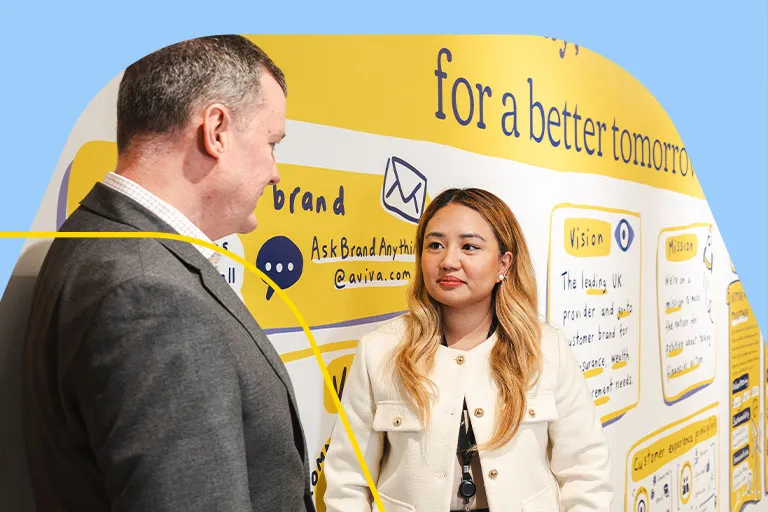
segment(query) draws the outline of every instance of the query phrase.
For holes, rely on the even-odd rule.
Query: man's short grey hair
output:
[[[265,52],[247,38],[237,35],[223,35],[198,38],[181,42],[158,50],[139,60],[127,68],[119,86],[117,106],[117,140],[118,152],[122,152],[129,147],[134,139],[157,134],[168,134],[180,129],[188,124],[193,110],[214,102],[222,102],[236,114],[258,104],[260,91],[260,79],[265,70],[273,76],[287,95],[287,89],[284,74]]]

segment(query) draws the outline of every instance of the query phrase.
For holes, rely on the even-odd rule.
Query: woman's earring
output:
[[[499,281],[502,282],[506,279],[507,276],[504,274],[499,274]]]

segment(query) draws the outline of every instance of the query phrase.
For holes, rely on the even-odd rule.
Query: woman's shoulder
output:
[[[559,365],[560,353],[567,344],[563,332],[559,329],[549,324],[540,319],[541,335],[540,347],[545,366],[547,363]]]
[[[558,338],[563,335],[561,330],[551,325],[543,320],[540,320],[539,322],[541,330],[541,342],[543,347],[548,346],[556,345],[558,342]]]
[[[365,352],[370,355],[377,354],[382,354],[390,352],[400,343],[405,333],[406,327],[405,316],[400,316],[383,322],[375,329],[364,334],[359,340],[359,344],[364,346]]]

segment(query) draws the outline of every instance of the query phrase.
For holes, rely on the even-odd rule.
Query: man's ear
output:
[[[228,150],[232,142],[232,137],[231,129],[233,124],[231,111],[224,105],[220,103],[214,103],[206,107],[203,112],[202,127],[201,125],[203,147],[206,153],[217,161],[225,151]]]

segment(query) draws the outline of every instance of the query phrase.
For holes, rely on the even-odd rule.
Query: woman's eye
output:
[[[439,249],[441,246],[442,245],[438,242],[432,242],[428,245],[429,249],[434,250]]]
[[[479,249],[479,247],[475,245],[469,244],[465,244],[464,246],[464,250],[467,251],[473,251]]]

